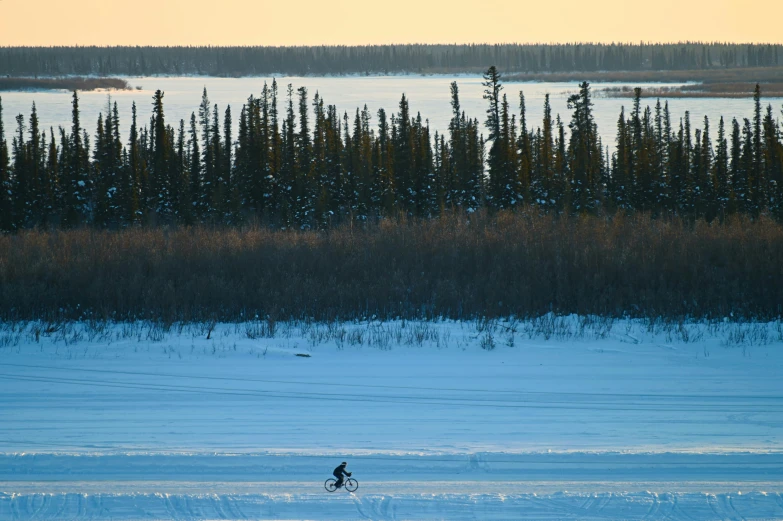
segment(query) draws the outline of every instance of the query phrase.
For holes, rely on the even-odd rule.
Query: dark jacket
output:
[[[340,478],[344,476],[342,475],[348,476],[352,475],[351,474],[345,471],[345,465],[340,465],[334,469],[333,474],[334,476]]]

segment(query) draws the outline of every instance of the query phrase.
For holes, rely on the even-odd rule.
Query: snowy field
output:
[[[638,519],[741,520],[783,519],[783,324],[677,323],[546,316],[533,321],[467,322],[250,323],[160,326],[152,323],[0,324],[0,520],[175,520],[248,519],[334,520],[525,519]],[[357,493],[327,493],[322,487],[332,468],[345,459],[361,484]]]

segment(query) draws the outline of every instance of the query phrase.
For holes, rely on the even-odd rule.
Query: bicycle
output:
[[[343,486],[348,492],[354,492],[358,489],[359,485],[358,481],[350,477],[344,481]],[[336,479],[330,478],[326,480],[324,485],[326,490],[329,492],[333,492],[337,490],[336,483]]]

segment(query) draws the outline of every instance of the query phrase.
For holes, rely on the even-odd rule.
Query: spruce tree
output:
[[[189,174],[189,156],[186,145],[186,138],[185,123],[183,119],[180,119],[177,134],[175,152],[175,157],[171,169],[173,216],[177,222],[183,224],[189,222],[189,205],[190,201],[188,172]]]
[[[0,97],[0,231],[10,231],[12,227],[11,212],[11,198],[9,193],[11,189],[10,166],[10,158],[8,146],[5,136],[5,131],[3,121],[3,114],[2,97]]]
[[[752,143],[753,143],[752,155],[753,159],[752,168],[750,175],[750,212],[753,217],[758,216],[763,210],[764,203],[763,198],[763,189],[765,182],[763,178],[763,164],[764,154],[762,132],[761,88],[757,83],[754,90],[754,106],[753,129]]]
[[[325,196],[327,200],[328,216],[329,222],[334,218],[337,223],[345,206],[346,198],[344,185],[345,179],[342,160],[344,149],[341,136],[340,118],[335,105],[328,105],[325,124],[326,132],[326,150],[327,164],[326,173],[327,179]],[[392,207],[394,200],[393,185],[390,185],[390,194]]]
[[[462,206],[468,174],[465,137],[458,85],[455,80],[450,86],[452,117],[449,124],[449,139],[448,148],[441,151],[441,157],[444,152],[450,156],[442,167],[444,179],[444,206]],[[444,162],[443,157],[440,162]]]
[[[208,211],[209,220],[216,223],[223,222],[225,213],[226,188],[225,177],[226,172],[223,169],[225,152],[223,145],[223,139],[221,135],[219,110],[217,104],[214,104],[210,130],[209,134],[211,139],[210,148],[211,163],[206,170],[212,174],[205,183],[205,187],[207,192],[207,198],[209,202]]]
[[[95,182],[95,189],[94,193],[95,201],[95,211],[94,222],[99,226],[105,227],[109,225],[110,221],[110,192],[109,169],[107,163],[107,159],[106,152],[108,147],[104,130],[104,122],[102,114],[99,114],[97,125],[95,140],[95,148],[93,154],[93,178]]]
[[[715,212],[720,221],[723,222],[726,216],[730,199],[729,166],[729,152],[725,129],[724,118],[721,116],[719,124],[715,160],[713,168],[713,172],[715,200]]]
[[[702,131],[702,140],[700,148],[701,157],[699,163],[700,169],[696,176],[697,182],[697,192],[696,196],[699,201],[698,208],[698,212],[699,216],[705,217],[709,223],[717,216],[716,191],[715,181],[713,177],[713,157],[712,142],[710,136],[709,118],[705,115],[704,120],[704,127]]]
[[[201,199],[199,206],[200,212],[203,219],[211,219],[213,211],[213,195],[217,182],[216,175],[214,169],[214,153],[213,124],[211,118],[211,106],[205,86],[202,95],[202,100],[198,112],[199,123],[201,132],[202,145],[201,147],[203,168],[200,195]]]
[[[628,193],[628,189],[630,185],[630,179],[629,175],[632,150],[624,106],[622,107],[617,123],[616,150],[614,162],[612,169],[612,174],[608,188],[613,208],[610,210],[625,209],[629,208]]]
[[[731,215],[743,209],[739,198],[744,196],[744,188],[745,184],[742,180],[742,163],[741,159],[742,151],[742,140],[740,127],[738,122],[735,117],[732,121],[732,130],[730,139],[731,145],[731,158],[729,170],[730,187],[729,192],[729,200],[727,204],[727,214]]]
[[[128,199],[130,187],[127,167],[123,158],[125,151],[121,140],[119,110],[116,100],[111,108],[111,118],[108,114],[109,105],[111,105],[111,99],[109,99],[107,105],[107,120],[111,122],[111,131],[110,133],[111,143],[109,152],[110,156],[110,164],[112,171],[112,194],[111,210],[113,222],[119,225],[125,224],[124,219],[124,213],[128,206]]]
[[[90,182],[88,148],[80,122],[79,102],[78,93],[74,91],[72,99],[72,123],[71,132],[68,138],[68,147],[65,149],[67,153],[63,187],[63,226],[68,227],[73,227],[85,224],[89,221],[91,212],[91,186]]]
[[[26,127],[23,114],[18,114],[15,119],[17,124],[16,134],[13,138],[12,142],[13,164],[13,171],[12,182],[10,191],[13,197],[12,214],[11,221],[13,230],[18,230],[25,225],[29,203],[30,194],[29,185],[30,184],[28,150],[24,136]]]
[[[531,203],[531,181],[533,160],[533,156],[531,146],[531,140],[527,125],[526,105],[524,93],[520,90],[519,95],[520,121],[519,136],[517,145],[519,153],[519,176],[518,183],[520,187],[520,196],[525,204]]]
[[[488,106],[486,113],[487,117],[485,125],[489,132],[486,140],[493,141],[499,136],[501,123],[500,118],[500,93],[502,89],[501,76],[497,69],[493,64],[484,72],[482,85],[485,89],[483,99],[487,100]]]
[[[489,200],[494,207],[503,208],[508,205],[503,196],[504,182],[504,145],[501,133],[501,104],[500,93],[502,89],[500,74],[495,66],[490,66],[483,76],[484,80],[482,85],[485,89],[483,98],[489,103],[486,111],[487,117],[485,124],[489,134],[486,140],[491,141],[488,157],[489,185]]]
[[[555,152],[553,128],[553,124],[549,94],[545,94],[543,122],[540,138],[538,140],[539,147],[534,189],[535,197],[539,204],[546,208],[554,208],[557,202],[555,198],[556,184],[555,167],[554,163],[555,157]]]
[[[574,111],[569,126],[571,132],[568,155],[570,177],[571,209],[577,213],[591,213],[596,211],[597,192],[601,174],[600,163],[602,153],[598,143],[596,124],[593,117],[589,83],[583,82],[580,86],[580,92],[569,97],[567,106]]]
[[[783,203],[781,199],[783,183],[783,150],[780,140],[780,133],[778,124],[773,115],[772,106],[768,105],[763,122],[763,172],[762,177],[765,181],[761,188],[764,193],[762,199],[768,207],[771,214],[779,221],[783,221]]]
[[[413,134],[407,97],[403,93],[399,105],[399,112],[395,120],[397,124],[393,147],[394,151],[394,167],[397,202],[398,209],[406,214],[413,211],[415,207],[415,189],[413,185],[413,152]]]
[[[204,214],[205,197],[203,193],[201,153],[199,146],[199,140],[196,116],[193,112],[190,119],[189,136],[188,146],[190,153],[189,168],[189,196],[190,194],[188,218],[187,221],[190,223],[200,222]]]
[[[173,157],[173,144],[166,124],[163,103],[164,92],[157,90],[153,97],[153,122],[152,129],[154,133],[153,152],[153,158],[149,175],[150,179],[151,197],[153,212],[161,222],[170,222],[173,218],[173,203],[171,165]]]
[[[280,173],[280,212],[279,216],[285,225],[289,225],[295,223],[298,212],[296,205],[296,178],[297,174],[296,155],[296,125],[293,101],[293,86],[289,83],[287,91],[287,105],[286,118],[283,124],[282,133]]]
[[[283,156],[282,147],[282,137],[280,133],[279,117],[278,112],[278,90],[276,79],[273,79],[271,89],[269,95],[269,127],[268,131],[270,144],[269,149],[269,158],[266,178],[269,182],[265,185],[266,191],[264,195],[267,207],[279,217],[280,215],[282,187],[282,160]]]
[[[125,215],[126,222],[135,223],[141,222],[143,214],[143,210],[141,201],[142,191],[142,176],[143,169],[141,148],[139,140],[138,124],[137,119],[137,109],[134,101],[132,105],[132,121],[129,138],[128,165],[128,181],[129,193],[126,204]]]
[[[377,176],[379,180],[379,197],[380,211],[381,215],[390,216],[394,214],[395,187],[394,174],[392,162],[392,145],[388,121],[386,113],[384,109],[379,109],[377,113],[378,121],[378,138],[376,142],[377,151],[377,159],[374,163],[377,169]]]
[[[741,211],[754,217],[758,215],[759,209],[756,203],[754,193],[754,185],[755,153],[753,125],[749,119],[745,118],[742,133],[742,146],[740,170],[737,180],[735,189],[738,196]]]
[[[305,87],[301,87],[297,89],[298,97],[299,132],[295,133],[294,144],[296,152],[294,159],[294,190],[292,203],[296,209],[294,216],[295,221],[301,226],[310,226],[314,213],[314,196],[315,188],[312,183],[313,176],[312,145],[310,133],[310,124],[308,100],[308,92]]]
[[[240,195],[239,190],[234,178],[233,157],[233,151],[234,145],[232,135],[233,120],[230,105],[228,105],[224,113],[223,140],[222,152],[220,168],[221,172],[221,180],[223,207],[223,218],[225,222],[233,223],[238,219],[239,207],[238,209]]]

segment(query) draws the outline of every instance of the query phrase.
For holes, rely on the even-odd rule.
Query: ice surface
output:
[[[447,132],[451,114],[449,84],[458,81],[462,108],[468,116],[483,122],[486,110],[481,77],[477,75],[443,75],[411,76],[330,77],[278,77],[279,107],[283,111],[287,83],[291,83],[295,89],[307,86],[311,99],[317,91],[327,104],[336,104],[339,113],[346,111],[352,118],[356,109],[366,105],[373,115],[373,126],[377,125],[377,110],[383,108],[390,114],[397,112],[401,94],[406,92],[414,118],[418,111],[430,122],[432,131]],[[186,77],[127,77],[132,86],[141,86],[142,90],[114,91],[110,93],[120,112],[122,136],[126,142],[131,122],[131,103],[136,101],[140,125],[148,124],[152,109],[152,96],[156,89],[163,89],[166,119],[175,129],[182,118],[187,124],[192,113],[197,112],[203,90],[207,88],[211,103],[219,105],[221,117],[227,106],[231,105],[236,127],[241,106],[251,94],[258,97],[265,81],[271,85],[272,77],[230,78]],[[6,131],[11,133],[15,127],[14,117],[21,112],[28,119],[31,106],[35,101],[42,129],[53,125],[57,136],[57,127],[71,128],[71,94],[65,91],[38,91],[34,92],[2,92]],[[567,97],[578,90],[579,82],[541,83],[505,83],[503,93],[507,95],[513,113],[518,114],[519,90],[525,91],[528,128],[533,129],[542,125],[544,97],[550,93],[553,118],[559,113],[567,128],[571,113],[567,108]],[[752,118],[752,99],[692,98],[661,100],[669,102],[675,129],[686,110],[690,112],[694,128],[702,126],[704,116],[708,115],[715,129],[720,117],[724,116],[728,126],[732,118]],[[633,100],[595,97],[594,103],[595,118],[604,146],[614,147],[617,120],[624,105],[628,115]],[[106,113],[107,92],[80,92],[81,123],[93,136],[99,112]],[[606,87],[675,87],[682,84],[640,83],[594,83],[594,92]],[[776,114],[781,104],[781,99],[764,99],[772,104]],[[655,106],[655,100],[644,99],[644,105]]]

